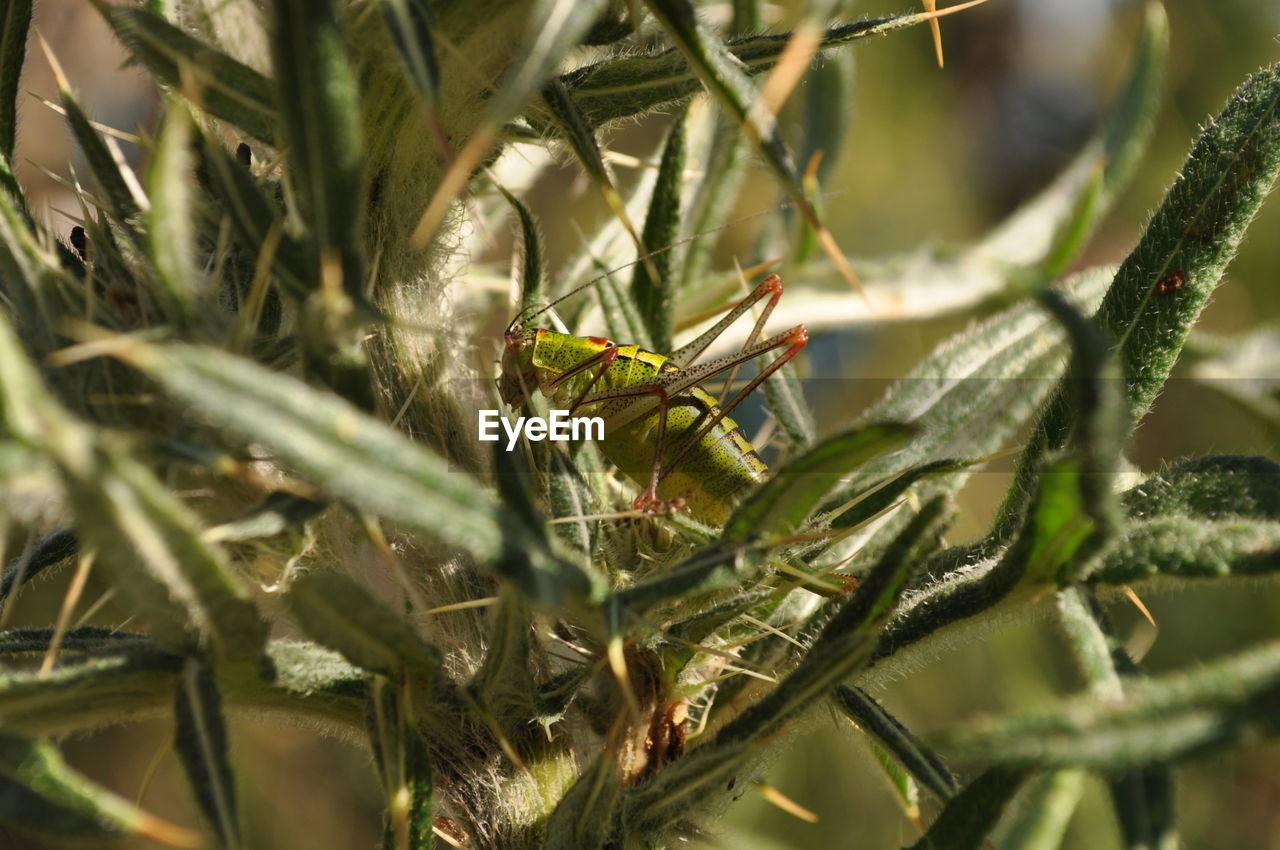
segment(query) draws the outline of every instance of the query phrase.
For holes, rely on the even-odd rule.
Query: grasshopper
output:
[[[762,340],[763,328],[784,290],[779,276],[771,274],[709,330],[668,356],[598,336],[575,336],[527,325],[554,303],[527,315],[517,314],[505,331],[498,389],[504,403],[517,407],[525,403],[533,389],[541,391],[554,407],[567,407],[571,416],[587,406],[604,420],[604,439],[597,442],[605,457],[642,488],[632,507],[647,514],[685,508],[697,519],[712,524],[723,524],[738,501],[764,478],[768,468],[729,414],[758,386],[806,346],[809,334],[803,324]],[[742,348],[735,354],[693,365],[693,361],[736,320],[765,298],[767,302]],[[722,405],[700,385],[727,371],[726,389],[743,363],[778,349],[786,349]]]

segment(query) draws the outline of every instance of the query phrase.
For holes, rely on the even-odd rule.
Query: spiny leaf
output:
[[[60,85],[60,102],[64,109],[68,125],[87,162],[90,172],[101,191],[105,204],[104,211],[115,219],[130,238],[138,241],[138,232],[133,228],[147,201],[136,178],[122,158],[105,143],[71,92]]]
[[[27,582],[48,568],[68,561],[75,556],[79,548],[78,538],[72,528],[63,528],[50,533],[41,538],[5,567],[3,577],[0,581],[0,602],[6,599],[16,587]]]
[[[1019,769],[993,768],[986,771],[971,782],[949,802],[922,838],[911,846],[910,850],[980,850],[985,844],[987,835],[998,821],[1004,810],[1028,776],[1028,771]]]
[[[871,458],[903,445],[917,430],[894,422],[853,429],[823,441],[786,465],[741,504],[726,523],[722,538],[723,543],[732,544],[774,534],[783,535],[796,531],[830,489],[834,482]]]
[[[219,200],[236,231],[256,260],[264,252],[269,255],[272,269],[296,296],[306,293],[320,285],[312,275],[301,245],[285,229],[283,214],[277,210],[246,169],[241,165],[217,142],[202,133],[199,139],[201,154],[199,176],[211,195]]]
[[[62,841],[138,836],[170,846],[195,848],[203,845],[203,838],[199,834],[146,813],[69,768],[52,745],[4,732],[0,734],[0,821],[13,828]]]
[[[1061,847],[1073,814],[1083,794],[1086,775],[1083,770],[1065,769],[1036,775],[1029,780],[1015,799],[1009,816],[1003,820],[992,837],[994,845],[1004,850],[1057,850]]]
[[[380,677],[374,681],[370,696],[368,715],[368,732],[388,803],[388,820],[384,845],[385,850],[415,850],[432,847],[433,804],[434,784],[432,766],[426,743],[414,720],[410,702],[403,687],[395,685]]]
[[[439,99],[441,80],[441,74],[432,32],[436,26],[435,15],[426,0],[379,0],[383,15],[408,78],[428,106],[434,108]]]
[[[686,99],[701,90],[700,73],[681,50],[669,49],[658,53],[620,56],[574,70],[561,77],[593,127],[642,113]],[[744,76],[755,76],[771,69],[791,38],[790,33],[750,36],[729,40],[725,46],[726,61],[737,67]],[[916,24],[918,16],[904,15],[859,21],[830,27],[821,34],[819,50],[827,50]],[[692,20],[682,14],[682,20]]]
[[[535,307],[540,301],[545,279],[545,260],[546,252],[541,231],[537,221],[524,203],[502,187],[497,188],[515,211],[519,228],[520,240],[518,281],[520,285],[520,297],[518,305],[518,313],[522,313]]]
[[[401,525],[462,549],[505,575],[517,576],[525,592],[538,604],[559,605],[565,598],[585,594],[590,586],[584,574],[548,556],[522,522],[503,509],[468,476],[451,471],[442,460],[341,399],[227,353],[202,347],[171,346],[164,348],[133,349],[126,355],[151,375],[169,395],[188,404],[203,415],[273,449],[281,459],[326,490]]]
[[[277,125],[279,119],[274,82],[253,69],[195,38],[148,10],[111,5],[101,0],[92,0],[93,4],[135,57],[162,82],[179,90],[189,99],[262,141],[272,145],[279,145]]]
[[[78,534],[84,545],[97,551],[100,561],[114,573],[118,588],[169,647],[193,649],[204,639],[211,639],[217,652],[245,661],[258,655],[267,630],[247,592],[232,572],[221,551],[203,542],[198,521],[151,473],[105,436],[99,439],[85,426],[78,423],[47,393],[5,321],[0,321],[0,413],[13,436],[46,452],[57,463],[76,514]]]
[[[343,38],[332,0],[275,0],[272,43],[289,177],[315,246],[314,274],[319,275],[327,256],[340,261],[341,287],[356,305],[364,303],[365,277],[363,250],[363,154],[356,79],[344,49]]]
[[[1148,2],[1137,52],[1124,88],[1116,99],[1105,123],[1075,161],[1042,197],[1047,204],[1054,197],[1073,212],[1059,224],[1051,250],[1043,261],[1043,274],[1050,280],[1061,274],[1078,254],[1128,182],[1143,154],[1154,129],[1169,46],[1168,18],[1161,2]]]
[[[941,758],[922,743],[913,733],[863,690],[839,684],[835,689],[835,703],[862,731],[874,740],[902,765],[914,779],[941,799],[946,800],[955,796],[959,789],[954,775]]]
[[[926,505],[894,542],[874,568],[865,577],[854,594],[827,625],[798,666],[767,695],[749,707],[719,732],[716,738],[660,771],[653,779],[629,792],[624,815],[632,828],[643,829],[668,822],[695,805],[705,805],[724,795],[724,779],[753,757],[753,748],[858,670],[870,659],[876,636],[881,632],[913,570],[938,544],[947,509],[941,497]]]
[[[489,642],[483,663],[469,685],[482,706],[503,723],[524,724],[535,714],[533,700],[536,689],[531,662],[533,624],[527,602],[509,586],[501,594],[489,629]]]
[[[4,163],[7,170],[13,156],[16,135],[17,113],[17,97],[21,72],[26,53],[26,47],[31,21],[33,0],[10,0],[0,12],[0,162]]]
[[[413,626],[383,601],[377,598],[362,584],[343,574],[329,571],[315,571],[302,574],[290,584],[286,598],[291,611],[305,632],[318,642],[337,650],[352,663],[402,683],[408,675],[428,682],[437,675],[441,659],[439,651],[421,638]]]
[[[1222,519],[1237,516],[1280,521],[1280,465],[1268,457],[1223,455],[1197,458],[1177,464],[1152,476],[1122,496],[1122,504],[1129,517],[1143,519],[1182,517],[1206,519]]]
[[[583,772],[555,808],[548,820],[545,847],[571,847],[583,850],[605,850],[617,829],[617,810],[622,798],[622,788],[615,762],[608,752],[602,752]]]
[[[1119,341],[1120,355],[1129,383],[1129,404],[1135,422],[1143,416],[1165,382],[1187,335],[1280,172],[1280,67],[1274,66],[1256,74],[1243,85],[1196,142],[1178,178],[1153,217],[1137,247],[1123,263],[1098,313],[1106,329]]]
[[[529,15],[525,38],[515,59],[504,74],[489,106],[490,122],[498,127],[517,114],[534,95],[546,84],[567,52],[578,44],[606,6],[604,0],[536,0]]]
[[[649,250],[674,244],[678,235],[685,159],[685,116],[682,112],[670,130],[664,147],[657,180],[654,185],[642,236],[642,244]],[[636,265],[631,285],[632,292],[655,350],[659,352],[673,351],[672,330],[674,315],[674,299],[673,254],[667,250],[648,258],[649,262]],[[656,279],[650,275],[650,267],[657,273]]]
[[[217,685],[207,669],[197,660],[188,658],[182,673],[174,710],[175,721],[174,740],[175,750],[191,784],[198,804],[224,847],[234,850],[243,846],[235,793],[234,777],[228,755],[227,728],[222,712],[222,701]]]
[[[937,736],[936,745],[956,759],[977,759],[1004,764],[1044,767],[1082,766],[1110,770],[1124,770],[1150,764],[1182,760],[1204,752],[1256,744],[1277,734],[1274,712],[1276,694],[1280,692],[1280,645],[1271,642],[1191,670],[1136,680],[1128,684],[1123,699],[1100,702],[1091,694],[1062,700],[1051,709],[1035,715],[1007,717],[983,721]]]
[[[1218,519],[1201,519],[1190,517],[1169,517],[1132,522],[1125,528],[1123,536],[1105,556],[1090,580],[1095,582],[1120,585],[1158,577],[1181,578],[1214,578],[1271,574],[1280,570],[1280,522],[1255,520],[1242,517]]]
[[[200,279],[194,256],[195,240],[190,180],[192,168],[190,118],[183,104],[169,101],[147,175],[147,185],[151,206],[147,216],[149,252],[163,290],[167,315],[183,329],[192,319]]]

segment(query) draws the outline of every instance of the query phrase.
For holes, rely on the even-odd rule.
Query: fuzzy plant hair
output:
[[[1184,760],[1275,737],[1280,644],[1271,642],[1186,670],[1148,676],[1119,642],[1099,599],[1152,585],[1192,586],[1274,574],[1280,565],[1280,467],[1266,457],[1200,456],[1145,477],[1124,460],[1127,448],[1280,170],[1280,68],[1256,72],[1203,128],[1158,210],[1119,266],[1078,266],[1081,250],[1140,162],[1157,110],[1169,35],[1161,3],[1150,1],[1128,74],[1098,132],[1048,188],[971,246],[853,262],[823,223],[820,198],[851,113],[851,54],[858,46],[977,4],[855,20],[838,3],[810,2],[784,30],[753,0],[697,8],[691,0],[163,0],[91,4],[160,92],[156,126],[124,143],[92,121],[46,45],[68,131],[83,152],[74,229],[64,242],[14,177],[13,154],[33,0],[7,0],[0,11],[0,597],[0,824],[61,843],[138,836],[177,847],[261,845],[240,817],[245,789],[229,746],[238,716],[294,724],[356,743],[371,755],[385,795],[385,848],[664,848],[715,835],[717,820],[802,728],[834,718],[858,731],[920,827],[919,848],[1057,847],[1088,772],[1105,778],[1128,848],[1177,842],[1171,778]],[[712,249],[752,164],[769,174],[779,198],[742,268],[781,258],[791,291],[777,312],[817,330],[947,314],[975,316],[854,422],[820,436],[798,380],[784,369],[761,387],[774,435],[770,475],[715,528],[680,512],[635,517],[632,490],[594,444],[529,444],[512,453],[474,439],[477,408],[495,407],[495,345],[507,320],[594,280],[537,319],[668,353],[739,296],[741,274]],[[874,697],[877,688],[1012,621],[1051,616],[1080,672],[1080,688],[1036,712],[962,722],[922,739]],[[203,820],[187,827],[155,816],[65,764],[55,741],[66,734],[155,717],[171,720],[174,749]],[[611,213],[553,277],[529,187],[571,161]],[[988,533],[967,545],[947,545],[955,494],[975,469],[1025,435],[1014,481]],[[640,168],[608,146],[613,127],[660,113],[661,141]],[[66,586],[59,611],[31,610],[29,585]],[[106,610],[81,597],[91,572],[112,588]],[[488,246],[514,231],[511,267]],[[1201,364],[1227,375],[1240,364],[1224,353]],[[1264,334],[1255,347],[1280,364],[1280,342]],[[139,146],[138,172],[126,164],[122,144]],[[732,332],[714,343],[723,354],[742,344]],[[1273,396],[1251,400],[1275,419]]]

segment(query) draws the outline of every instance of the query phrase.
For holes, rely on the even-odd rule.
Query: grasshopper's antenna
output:
[[[521,310],[507,328],[508,335],[517,327],[547,312],[566,299],[616,273],[651,258],[693,241],[707,234],[735,226],[771,213],[777,210],[790,208],[796,205],[792,202],[783,202],[765,208],[733,220],[710,230],[688,236],[604,272],[587,282],[576,287],[557,297],[528,315],[523,316],[531,308],[527,307]],[[830,196],[838,193],[825,193],[824,196]]]

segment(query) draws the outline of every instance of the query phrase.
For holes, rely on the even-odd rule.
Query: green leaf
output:
[[[428,106],[434,108],[439,101],[441,74],[432,32],[436,25],[435,16],[427,0],[379,0],[383,15],[408,78]]]
[[[605,0],[536,0],[528,14],[525,35],[514,60],[504,73],[489,104],[489,123],[495,127],[501,126],[522,110],[530,99],[546,85],[567,53],[578,45],[605,8]]]
[[[522,726],[536,713],[533,699],[537,692],[532,666],[533,628],[527,601],[508,586],[502,591],[488,631],[488,645],[483,663],[469,684],[479,703],[503,725]]]
[[[1131,177],[1147,146],[1155,125],[1169,46],[1168,17],[1161,2],[1148,2],[1139,44],[1125,87],[1117,97],[1105,123],[1075,161],[1041,197],[1046,207],[1055,200],[1072,213],[1058,225],[1052,247],[1043,261],[1043,275],[1049,280],[1061,275],[1083,248]],[[1011,228],[1007,232],[1010,237],[1016,231]]]
[[[117,149],[104,142],[70,91],[60,86],[60,100],[69,127],[86,160],[89,170],[102,194],[103,210],[122,226],[122,230],[132,239],[137,240],[139,235],[133,226],[148,203],[135,176]]]
[[[32,13],[33,0],[10,0],[0,12],[0,161],[7,167],[12,160],[16,136],[17,116],[17,98],[22,67],[24,63]]]
[[[32,734],[60,734],[170,715],[185,657],[164,651],[145,636],[102,629],[85,628],[71,631],[63,641],[67,650],[48,674],[6,665],[0,668],[0,725],[7,729]],[[284,712],[336,734],[348,735],[361,730],[368,675],[346,663],[336,652],[309,643],[278,641],[267,645],[267,655],[275,674],[275,681],[265,681],[256,669],[241,670],[221,683],[225,702],[254,711]],[[44,654],[52,638],[52,630],[26,631],[3,643],[16,651]]]
[[[204,843],[201,835],[148,814],[69,768],[52,745],[0,731],[0,821],[13,828],[62,841],[139,836],[174,847],[200,847]]]
[[[519,269],[520,298],[518,306],[520,314],[540,304],[545,278],[546,251],[541,230],[537,221],[525,204],[505,189],[499,186],[498,189],[516,213],[520,236]]]
[[[1112,770],[1126,770],[1151,764],[1178,761],[1206,752],[1246,746],[1253,747],[1277,734],[1274,712],[1275,696],[1280,686],[1280,644],[1273,642],[1199,666],[1195,669],[1127,682],[1123,698],[1101,702],[1092,693],[1069,698],[1038,714],[989,719],[937,736],[936,745],[955,759],[974,759],[1002,764],[1057,768],[1075,766]]]
[[[701,58],[691,61],[683,48],[639,55],[624,55],[574,70],[561,77],[593,128],[682,101],[702,90],[700,66],[706,65]],[[730,40],[722,49],[724,64],[735,67],[737,76],[755,76],[771,70],[790,38],[790,33],[749,36]],[[918,15],[904,15],[864,20],[830,27],[820,34],[820,50],[828,50],[918,23]],[[681,41],[696,28],[696,21],[684,10],[665,5],[663,9],[679,20],[681,31],[672,37]]]
[[[548,820],[544,847],[571,847],[583,850],[603,850],[608,847],[618,828],[617,813],[623,792],[614,757],[603,751],[583,772],[556,806]]]
[[[774,535],[786,535],[798,529],[840,477],[846,475],[871,458],[899,447],[917,432],[914,427],[894,423],[884,423],[850,430],[825,440],[790,462],[740,504],[726,523],[722,537],[723,544],[731,545]]]
[[[195,650],[210,640],[216,653],[246,661],[257,656],[266,637],[267,626],[259,617],[247,589],[240,584],[221,551],[202,540],[200,523],[155,477],[106,434],[99,438],[50,398],[5,321],[0,321],[0,413],[12,436],[46,452],[58,466],[76,516],[76,528],[83,546],[96,552],[99,560],[114,574],[116,586],[135,611],[152,625],[159,639],[172,648]]]
[[[979,850],[986,844],[986,837],[1027,778],[1028,771],[993,767],[977,777],[949,802],[922,838],[911,846],[910,850]]]
[[[1133,252],[1125,259],[1098,313],[1106,329],[1118,339],[1121,359],[1129,382],[1129,404],[1135,424],[1147,411],[1169,375],[1189,331],[1223,273],[1280,171],[1280,67],[1274,66],[1252,76],[1231,99],[1221,114],[1201,133],[1181,171]]]
[[[629,827],[642,831],[686,815],[691,807],[709,806],[726,795],[725,780],[757,755],[754,751],[765,740],[828,694],[833,686],[857,672],[869,661],[877,639],[913,571],[938,544],[946,516],[945,502],[941,497],[927,504],[904,530],[814,642],[800,664],[768,694],[750,706],[720,730],[713,741],[703,745],[658,772],[652,780],[629,791],[624,811]]]
[[[179,90],[190,100],[262,141],[275,146],[279,146],[277,124],[280,119],[274,83],[263,75],[176,27],[155,13],[142,9],[111,5],[101,0],[92,0],[94,5],[135,58],[162,82]]]
[[[371,689],[368,715],[368,733],[388,804],[388,819],[384,846],[385,850],[428,849],[433,845],[432,831],[434,783],[432,765],[427,745],[414,720],[411,703],[403,687],[396,686],[381,678],[376,678]]]
[[[1029,780],[1016,798],[1010,815],[1002,821],[993,836],[993,844],[1003,850],[1057,850],[1062,844],[1072,817],[1083,794],[1086,774],[1083,770],[1066,769],[1039,774]]]
[[[171,100],[167,106],[147,175],[147,187],[152,206],[147,215],[149,252],[163,290],[167,315],[179,324],[180,332],[192,320],[200,277],[195,258],[195,240],[190,179],[192,169],[190,116],[182,104]]]
[[[363,143],[356,78],[345,51],[342,34],[332,0],[275,0],[272,33],[273,56],[281,113],[281,130],[286,149],[287,174],[315,246],[315,275],[324,275],[328,263],[339,262],[342,288],[355,304],[363,304],[366,283],[363,252],[364,182]]]
[[[1130,772],[1111,780],[1110,786],[1115,812],[1120,823],[1126,849],[1134,850],[1177,850],[1181,846],[1176,829],[1175,796],[1174,778],[1171,770],[1164,766],[1155,766]]]
[[[222,700],[217,686],[209,671],[197,659],[188,659],[182,673],[174,710],[175,723],[174,738],[175,750],[193,789],[196,800],[222,845],[230,850],[243,847],[232,768],[228,756],[227,728],[222,712]]]
[[[19,586],[25,583],[49,568],[67,562],[76,555],[79,549],[79,542],[73,529],[63,528],[48,534],[36,541],[18,557],[5,566],[2,579],[0,579],[0,603],[5,599]]]
[[[354,665],[400,682],[406,681],[406,676],[428,684],[439,675],[441,652],[421,638],[414,627],[385,602],[377,598],[362,584],[343,574],[329,571],[314,571],[302,574],[290,584],[286,597],[289,608],[303,630],[316,641],[339,652]]]
[[[201,153],[199,175],[210,194],[217,199],[237,232],[255,259],[264,251],[269,251],[273,270],[295,295],[309,292],[320,284],[311,273],[302,246],[286,231],[283,216],[271,202],[248,171],[237,162],[219,143],[202,133],[199,139]]]
[[[680,211],[685,163],[685,115],[682,111],[670,131],[665,144],[642,235],[642,243],[650,252],[676,243],[680,224]],[[673,256],[670,251],[662,251],[636,266],[631,284],[632,293],[656,352],[668,352],[676,350],[672,338],[674,315],[674,293]],[[658,274],[655,280],[650,274],[650,267]]]
[[[1148,519],[1183,517],[1205,519],[1224,519],[1237,516],[1280,521],[1280,464],[1266,457],[1225,455],[1201,457],[1182,462],[1152,476],[1123,495],[1121,501],[1126,512],[1131,518]]]
[[[914,780],[942,800],[953,798],[959,791],[955,776],[940,757],[921,742],[916,736],[865,691],[844,685],[835,687],[835,704],[860,729],[902,765]]]
[[[816,228],[818,223],[790,154],[778,131],[776,117],[766,109],[755,108],[760,96],[741,63],[719,38],[703,29],[697,19],[696,12],[690,0],[646,0],[646,4],[707,90],[719,104],[737,120],[784,190]]]
[[[1251,520],[1247,518],[1203,519],[1184,517],[1173,517],[1131,522],[1114,548],[1108,551],[1089,581],[1120,585],[1160,577],[1191,579],[1265,575],[1280,571],[1280,522]]]
[[[450,470],[444,461],[343,400],[235,356],[209,348],[176,346],[135,350],[128,355],[169,394],[210,419],[274,450],[279,458],[329,492],[400,525],[456,547],[520,581],[522,588],[536,604],[553,606],[590,591],[586,575],[550,557],[523,523],[502,507],[470,476]]]

